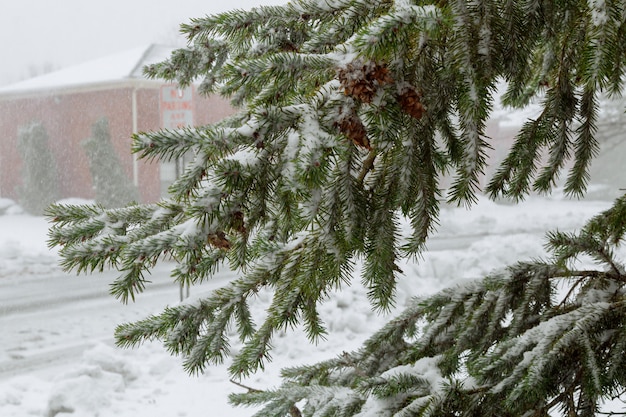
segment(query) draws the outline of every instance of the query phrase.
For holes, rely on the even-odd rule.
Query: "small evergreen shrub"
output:
[[[115,151],[111,140],[108,120],[105,118],[101,118],[92,125],[92,135],[82,142],[83,148],[88,156],[96,202],[107,208],[121,207],[139,199],[137,188],[133,185],[131,180],[125,174],[120,160]]]
[[[55,159],[49,148],[48,143],[49,138],[44,126],[39,122],[33,122],[20,128],[18,134],[18,150],[22,159],[22,184],[18,187],[19,202],[23,209],[30,214],[39,215],[43,214],[45,208],[59,199],[57,167]]]

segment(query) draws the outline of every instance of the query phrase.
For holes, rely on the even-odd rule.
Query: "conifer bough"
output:
[[[437,222],[440,199],[468,205],[475,201],[490,144],[484,128],[503,85],[502,103],[518,109],[537,101],[541,113],[523,125],[510,151],[485,188],[491,197],[522,198],[531,191],[550,192],[569,159],[574,161],[566,175],[565,192],[576,197],[585,192],[589,163],[599,148],[595,136],[600,94],[618,95],[622,92],[626,59],[626,3],[622,0],[519,1],[297,0],[285,5],[234,11],[192,20],[181,29],[189,38],[189,47],[175,51],[167,61],[146,68],[148,75],[187,84],[199,82],[201,93],[228,96],[240,112],[213,125],[135,134],[133,149],[142,158],[168,160],[193,151],[195,157],[161,202],[110,210],[95,206],[51,206],[50,245],[60,245],[64,268],[85,271],[116,267],[122,274],[112,285],[112,293],[126,302],[144,289],[148,270],[165,255],[178,262],[172,277],[188,285],[209,279],[223,264],[239,272],[239,277],[201,301],[168,308],[157,316],[117,327],[116,336],[120,346],[133,346],[152,338],[160,339],[172,353],[183,355],[187,370],[197,373],[229,356],[228,325],[233,325],[244,346],[229,366],[233,377],[245,376],[266,365],[274,332],[300,324],[312,341],[326,334],[316,307],[330,292],[352,282],[355,262],[363,262],[362,277],[374,309],[385,310],[393,305],[396,282],[402,278],[398,260],[419,255]],[[546,415],[558,409],[569,415],[593,415],[601,401],[624,390],[624,271],[611,252],[624,233],[624,199],[619,199],[613,209],[589,223],[580,235],[552,234],[549,241],[557,257],[551,262],[525,264],[416,302],[355,352],[317,365],[284,371],[285,384],[274,391],[254,391],[231,399],[238,404],[264,403],[260,417],[299,413],[324,416],[380,415]],[[273,293],[265,318],[257,325],[250,313],[248,301],[263,287]],[[608,269],[576,271],[569,262],[580,254],[588,254]],[[553,291],[558,280],[571,286],[567,296],[555,303]],[[454,178],[446,191],[442,179]]]

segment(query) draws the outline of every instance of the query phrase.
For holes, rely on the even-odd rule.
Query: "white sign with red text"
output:
[[[182,89],[175,85],[165,85],[161,87],[160,101],[161,119],[161,126],[166,129],[175,129],[193,125],[193,88],[189,87]]]

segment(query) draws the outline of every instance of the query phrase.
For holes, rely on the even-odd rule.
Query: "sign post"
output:
[[[165,129],[177,129],[189,126],[193,126],[194,122],[193,105],[193,90],[192,86],[182,89],[173,84],[168,84],[161,87],[160,100],[161,127]],[[160,178],[163,190],[173,182],[182,174],[185,162],[184,157],[173,161],[162,161],[160,167]],[[184,297],[184,284],[181,283],[179,290],[180,301],[182,302]],[[189,297],[190,289],[188,285],[186,288],[186,297]]]

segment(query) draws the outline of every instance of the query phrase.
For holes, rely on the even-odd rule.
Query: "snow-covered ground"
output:
[[[135,304],[123,305],[107,294],[108,284],[116,273],[108,272],[101,275],[81,276],[63,273],[58,265],[58,255],[46,245],[47,224],[43,218],[25,215],[5,200],[0,202],[0,240],[0,417],[44,416],[117,417],[247,416],[253,414],[253,410],[232,408],[227,402],[227,394],[243,390],[229,381],[225,365],[212,367],[202,376],[188,376],[182,369],[179,358],[172,358],[157,342],[132,350],[124,350],[114,347],[112,334],[116,324],[139,319],[178,302],[178,288],[168,280],[168,264],[158,267],[153,274],[153,283]],[[414,295],[431,293],[458,280],[477,277],[521,259],[543,257],[544,232],[551,229],[573,230],[581,226],[587,219],[610,206],[611,201],[569,201],[557,197],[543,198],[534,197],[518,205],[497,204],[483,199],[469,211],[463,208],[445,207],[442,211],[438,233],[432,238],[422,260],[401,266],[406,276],[399,284],[397,306],[401,309]],[[262,390],[279,384],[278,371],[282,367],[322,360],[356,348],[388,319],[372,312],[357,277],[353,286],[335,295],[321,307],[329,332],[327,340],[313,345],[298,331],[281,334],[275,342],[274,359],[266,371],[241,383]],[[200,288],[192,288],[192,297],[197,297],[229,279],[231,273],[226,272]],[[259,312],[269,301],[268,294],[260,296],[254,309]]]

